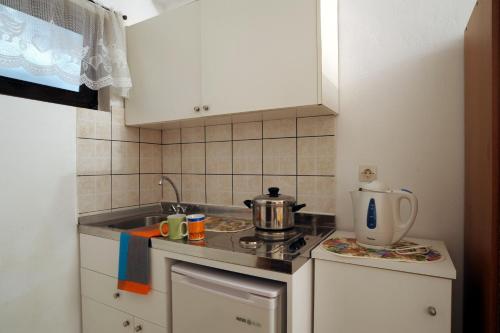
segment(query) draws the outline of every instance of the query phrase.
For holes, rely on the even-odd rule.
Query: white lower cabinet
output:
[[[314,333],[354,333],[363,332],[386,333],[451,333],[452,282],[456,277],[456,271],[443,242],[430,240],[410,239],[416,243],[429,245],[441,253],[442,259],[435,262],[402,262],[380,259],[339,256],[318,246],[312,253],[314,260]],[[331,237],[353,237],[353,233],[337,232]]]
[[[397,333],[442,333],[451,331],[451,280],[420,275],[341,263],[316,260],[315,265],[315,333],[372,332]]]
[[[82,319],[83,333],[145,332],[150,333],[164,333],[168,331],[167,319],[169,315],[168,296],[166,289],[165,259],[155,250],[151,249],[151,268],[152,288],[147,295],[140,295],[117,289],[118,251],[119,243],[113,240],[81,234],[80,239],[80,256],[81,268],[80,272],[82,303]]]
[[[105,305],[86,297],[82,297],[82,319],[83,333],[126,333],[130,332],[151,333],[166,333],[166,328],[154,324],[126,313]]]

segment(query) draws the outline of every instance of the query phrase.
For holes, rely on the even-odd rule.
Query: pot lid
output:
[[[296,201],[295,197],[287,195],[281,194],[279,192],[280,189],[277,187],[270,187],[267,194],[265,194],[257,196],[253,199],[254,203],[261,204],[267,204],[269,203],[274,204],[293,205],[297,202]]]

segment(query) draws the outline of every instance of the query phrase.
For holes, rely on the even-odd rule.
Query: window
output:
[[[19,10],[0,4],[0,93],[15,96],[80,107],[98,109],[97,91],[91,90],[84,85],[80,85],[80,78],[82,62],[83,40],[83,35],[37,17],[29,15]]]

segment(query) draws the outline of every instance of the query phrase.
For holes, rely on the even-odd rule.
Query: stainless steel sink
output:
[[[155,216],[137,217],[125,220],[108,225],[108,227],[117,229],[126,230],[141,227],[148,226],[159,223],[167,219],[167,215],[153,215]]]

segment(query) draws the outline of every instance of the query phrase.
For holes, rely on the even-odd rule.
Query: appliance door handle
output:
[[[251,299],[255,297],[263,298],[263,297],[251,294],[247,292],[240,291],[215,284],[205,281],[197,279],[192,278],[178,273],[174,273],[177,274],[173,276],[173,282],[183,284],[192,288],[199,289],[203,290],[209,293],[223,297],[232,299],[249,304],[255,303]]]
[[[396,231],[393,238],[393,244],[401,240],[407,233],[413,225],[415,221],[418,210],[418,200],[414,194],[406,190],[400,191],[394,191],[393,193],[397,196],[394,203],[393,208],[393,212],[394,220],[396,224],[395,229]],[[409,216],[407,220],[403,222],[401,218],[401,204],[403,200],[408,200],[410,204],[410,212]]]

